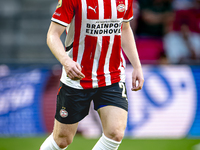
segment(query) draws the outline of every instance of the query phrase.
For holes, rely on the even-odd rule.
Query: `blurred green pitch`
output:
[[[186,139],[188,138],[182,139],[131,139],[125,138],[122,143],[119,149],[120,150],[193,150],[194,145],[200,143],[200,139]],[[40,137],[19,138],[0,138],[0,150],[39,150],[39,148],[42,143],[46,138],[46,136],[42,136]],[[91,150],[94,145],[97,141],[99,139],[86,139],[80,135],[76,135],[72,144],[72,145],[69,146],[67,150]]]

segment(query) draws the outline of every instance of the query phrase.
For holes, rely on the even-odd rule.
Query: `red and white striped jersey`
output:
[[[133,17],[133,11],[132,6],[133,0],[59,0],[57,8],[52,17],[52,21],[53,21],[67,27],[67,34],[65,44],[67,51],[68,55],[75,61],[79,63],[82,69],[82,73],[86,76],[82,80],[74,81],[67,77],[65,70],[63,69],[61,78],[61,82],[71,87],[81,89],[97,88],[98,87],[107,86],[120,81],[125,81],[125,62],[122,54],[121,47],[121,34],[122,22],[131,20]]]

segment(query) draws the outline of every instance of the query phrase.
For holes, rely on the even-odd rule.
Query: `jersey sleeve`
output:
[[[133,19],[133,0],[128,0],[128,4],[126,12],[123,18],[123,21],[126,22],[131,21],[129,20]]]
[[[58,3],[57,7],[51,19],[52,21],[62,25],[64,26],[68,26],[68,23],[69,25],[71,21],[74,16],[74,5],[73,0],[59,0]]]

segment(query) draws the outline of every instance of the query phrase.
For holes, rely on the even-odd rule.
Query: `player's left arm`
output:
[[[122,31],[122,38],[121,36],[122,47],[125,53],[132,65],[134,69],[132,75],[132,91],[137,91],[143,88],[144,79],[141,65],[137,51],[137,50],[136,46],[135,41],[131,27],[129,22],[123,22]],[[138,81],[138,84],[135,83]]]

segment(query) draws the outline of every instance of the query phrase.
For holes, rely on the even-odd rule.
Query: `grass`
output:
[[[194,150],[194,146],[195,145],[200,143],[200,139],[149,139],[129,139],[125,138],[120,146],[121,147],[117,150]],[[19,138],[0,138],[0,150],[39,150],[39,148],[43,141],[45,140],[46,136],[42,136],[44,137],[39,137]],[[86,139],[81,136],[75,136],[73,143],[69,146],[67,150],[91,150],[93,146],[94,146],[98,139]],[[195,149],[195,150],[199,150],[200,149]]]

